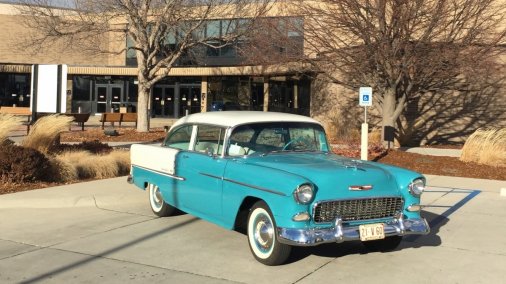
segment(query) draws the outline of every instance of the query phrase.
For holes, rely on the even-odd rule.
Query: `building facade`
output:
[[[172,69],[169,76],[157,83],[152,89],[150,111],[152,117],[178,118],[190,113],[217,110],[255,110],[289,112],[310,115],[310,89],[311,81],[309,77],[294,73],[280,66],[269,68],[245,65],[238,51],[240,42],[219,49],[208,47],[198,61],[185,56],[181,57]],[[0,32],[0,36],[3,40],[0,44],[0,106],[29,106],[30,100],[31,64],[68,64],[67,88],[68,102],[67,111],[97,114],[105,112],[118,112],[122,106],[133,113],[137,110],[137,73],[135,53],[127,48],[133,44],[128,38],[118,44],[125,44],[128,51],[118,54],[99,54],[87,55],[74,50],[70,50],[63,44],[33,54],[26,51],[20,42],[20,38],[28,38],[33,31],[23,25],[23,18],[14,4],[0,3],[0,23],[4,28]],[[235,21],[246,21],[243,19],[213,19],[204,24],[205,33],[220,35]],[[279,21],[280,25],[288,21],[302,21],[295,17],[271,17],[271,21]],[[303,38],[297,31],[285,31],[300,42],[299,51],[303,50]]]

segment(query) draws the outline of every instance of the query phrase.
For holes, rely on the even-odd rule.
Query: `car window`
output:
[[[191,138],[193,125],[187,125],[174,130],[169,133],[163,144],[165,146],[184,150],[188,150],[189,149]]]
[[[223,149],[223,145],[225,133],[225,128],[220,127],[216,126],[206,125],[199,125],[198,127],[197,134],[196,138],[195,151],[206,153],[212,153],[215,155],[221,155]]]
[[[281,127],[276,127],[272,128],[265,128],[260,131],[255,141],[257,145],[263,145],[267,147],[275,147],[275,148],[283,146],[287,137],[288,133],[286,129]],[[274,150],[274,148],[270,149]]]
[[[253,135],[255,134],[255,130],[251,127],[247,126],[240,128],[233,132],[230,138],[231,143],[249,143],[252,139]]]
[[[247,155],[249,150],[251,146],[251,142],[255,134],[255,129],[247,125],[240,127],[235,130],[230,137],[229,142],[229,147],[227,155],[232,156],[238,156]]]
[[[283,146],[285,150],[298,150],[315,151],[320,149],[320,143],[321,136],[316,129],[308,127],[299,127],[297,128],[289,128],[289,136],[290,140]]]
[[[320,151],[327,152],[329,149],[323,128],[319,125],[310,123],[282,122],[275,122],[271,123],[257,123],[239,126],[232,131],[229,144],[228,155],[232,156],[247,155],[255,153],[266,153],[276,151]]]

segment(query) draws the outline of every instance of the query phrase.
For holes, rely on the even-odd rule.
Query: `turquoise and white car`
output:
[[[319,244],[361,240],[367,249],[385,251],[394,249],[405,235],[429,233],[429,227],[425,219],[420,216],[420,198],[425,186],[425,178],[420,174],[404,169],[378,163],[345,158],[332,153],[322,125],[309,117],[289,114],[268,112],[229,111],[193,114],[182,118],[173,125],[162,145],[133,145],[131,149],[131,173],[127,181],[149,192],[149,203],[154,214],[167,217],[178,209],[226,228],[246,231],[251,251],[257,260],[267,265],[278,265],[284,263],[290,255],[292,246],[314,246]]]

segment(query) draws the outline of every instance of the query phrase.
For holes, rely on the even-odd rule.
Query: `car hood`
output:
[[[342,198],[354,198],[378,196],[396,196],[400,195],[399,189],[395,179],[381,164],[347,158],[332,154],[322,153],[306,153],[287,152],[283,153],[273,153],[262,156],[255,156],[247,158],[245,162],[260,166],[267,167],[287,172],[301,176],[313,183],[317,189],[317,198],[320,200]]]

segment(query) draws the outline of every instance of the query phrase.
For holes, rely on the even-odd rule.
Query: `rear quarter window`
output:
[[[169,147],[185,150],[188,150],[190,145],[191,138],[193,126],[191,125],[187,125],[176,129],[173,131],[169,132],[163,144],[164,146]]]

